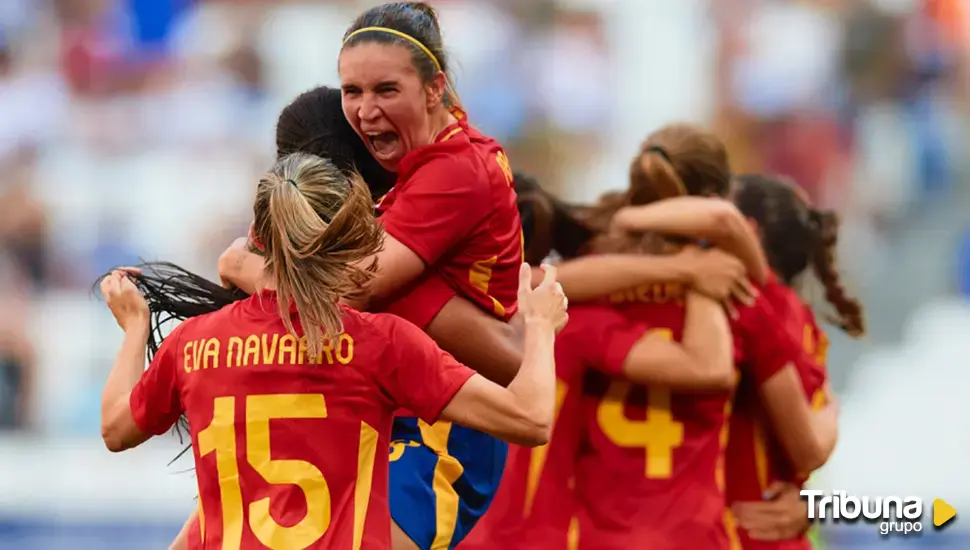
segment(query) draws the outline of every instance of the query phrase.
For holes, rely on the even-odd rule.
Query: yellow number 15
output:
[[[270,499],[266,497],[249,504],[249,526],[260,542],[273,550],[305,548],[315,543],[326,533],[331,521],[331,497],[327,481],[317,467],[307,461],[288,459],[272,459],[270,451],[270,419],[320,419],[328,417],[323,394],[272,394],[246,396],[246,459],[250,466],[270,484],[297,485],[305,496],[307,512],[303,519],[294,526],[281,526],[270,515]],[[241,545],[243,525],[243,506],[237,459],[235,423],[235,396],[215,398],[212,422],[197,435],[200,457],[215,452],[220,492],[224,550],[238,550]],[[358,466],[358,484],[355,491],[354,548],[359,548],[370,494],[370,484],[376,453],[378,433],[362,421]]]
[[[671,393],[669,389],[660,387],[648,387],[646,420],[633,421],[626,417],[624,410],[625,403],[633,385],[629,382],[621,380],[614,380],[597,409],[597,423],[607,438],[615,444],[622,447],[642,447],[646,454],[645,477],[652,479],[664,479],[672,476],[673,450],[683,444],[684,432],[683,424],[674,419],[671,410]],[[654,329],[650,331],[668,339],[673,340],[671,329]]]

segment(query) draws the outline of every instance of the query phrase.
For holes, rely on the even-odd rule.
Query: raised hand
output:
[[[563,328],[568,320],[568,301],[560,284],[556,281],[557,271],[554,266],[545,264],[541,265],[544,275],[542,282],[533,290],[532,285],[532,270],[528,263],[523,263],[520,269],[520,284],[518,294],[519,311],[521,311],[526,322],[535,321],[549,322],[557,332]]]
[[[120,327],[125,331],[147,327],[149,322],[150,313],[148,305],[144,298],[127,274],[138,274],[137,268],[121,268],[113,271],[100,282],[100,290],[105,299],[108,306]]]

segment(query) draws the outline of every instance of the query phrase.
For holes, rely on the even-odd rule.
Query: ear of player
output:
[[[938,498],[933,501],[933,523],[936,528],[940,528],[942,527],[956,517],[957,512],[952,506],[941,499]]]

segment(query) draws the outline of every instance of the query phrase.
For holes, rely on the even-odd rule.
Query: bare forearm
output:
[[[521,367],[507,388],[503,388],[479,375],[473,376],[452,399],[442,413],[441,418],[476,429],[481,430],[506,441],[529,447],[547,444],[550,436],[555,412],[555,368],[553,355],[554,339],[554,327],[547,321],[534,321],[526,321],[525,352]]]
[[[526,411],[529,417],[541,420],[540,424],[551,424],[555,409],[555,365],[554,354],[555,330],[548,322],[525,319],[525,339],[523,360],[518,372],[507,388],[521,408]]]
[[[558,279],[567,297],[574,302],[592,300],[642,284],[673,282],[688,283],[690,275],[677,255],[663,256],[605,254],[584,257],[564,262],[558,265]]]
[[[763,285],[766,280],[768,271],[767,261],[759,240],[753,229],[742,218],[734,216],[727,216],[724,222],[726,230],[717,238],[712,240],[712,243],[721,249],[734,255],[743,263],[749,275],[756,282]]]
[[[820,452],[823,459],[823,463],[826,462],[834,450],[838,439],[838,426],[837,409],[834,404],[830,404],[822,409],[813,413],[813,427],[819,443]]]
[[[146,347],[149,334],[149,326],[146,318],[144,323],[125,332],[124,339],[113,366],[110,372],[102,393],[102,418],[110,416],[113,408],[130,394],[144,372]]]
[[[804,392],[801,380],[793,363],[789,363],[770,378],[761,384],[760,393],[774,431],[796,471],[805,474],[810,473],[825,463],[834,447],[837,434],[837,418],[835,406],[831,404],[819,411],[812,411]]]
[[[648,205],[623,208],[613,217],[612,225],[620,230],[638,232],[651,231],[663,234],[676,235],[696,240],[706,240],[739,258],[745,266],[751,277],[760,283],[764,282],[767,272],[767,263],[757,237],[740,212],[730,203],[725,200],[695,197],[681,197]]]
[[[830,404],[820,410],[811,413],[811,436],[814,440],[814,444],[810,447],[811,451],[797,457],[792,458],[800,475],[806,478],[815,470],[824,465],[828,460],[835,448],[838,436],[838,428],[837,411],[834,405]]]
[[[681,344],[691,356],[712,375],[730,376],[733,370],[733,341],[727,319],[720,304],[695,292],[688,292],[687,297],[685,325]]]

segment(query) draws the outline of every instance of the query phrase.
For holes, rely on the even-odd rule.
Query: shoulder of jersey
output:
[[[477,173],[483,168],[478,156],[472,148],[462,148],[450,147],[446,149],[426,150],[421,165],[414,170],[414,174],[433,174],[437,177],[452,177],[456,175],[470,172]]]
[[[773,280],[764,286],[762,291],[776,308],[783,308],[789,311],[795,311],[803,309],[805,305],[796,291],[778,280]]]
[[[184,331],[189,327],[193,328],[197,325],[207,325],[211,323],[219,323],[224,316],[232,312],[248,306],[254,298],[248,297],[243,299],[226,305],[218,310],[184,320],[180,324],[177,328]],[[275,308],[270,311],[275,315]]]
[[[380,313],[362,312],[349,307],[344,306],[344,317],[343,317],[345,332],[351,333],[353,336],[362,338],[373,339],[374,343],[385,342],[389,342],[391,338],[390,333],[397,317],[391,314],[385,313]]]

